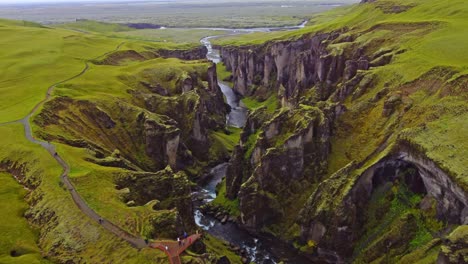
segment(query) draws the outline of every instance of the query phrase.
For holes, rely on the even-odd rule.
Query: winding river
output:
[[[258,237],[249,233],[234,223],[230,222],[223,224],[213,217],[204,214],[198,209],[202,205],[211,202],[216,196],[216,186],[224,179],[227,169],[228,163],[222,163],[211,169],[209,175],[210,180],[194,194],[195,216],[196,224],[210,234],[226,241],[245,250],[246,254],[251,262],[262,264],[278,263],[282,261],[286,263],[294,263],[298,264],[311,262],[311,260],[299,254],[297,250],[290,245],[282,242],[271,236],[265,235]],[[242,128],[246,123],[248,112],[240,100],[239,96],[226,83],[219,81],[219,85],[231,109],[227,117],[227,125]],[[207,59],[217,64],[221,62],[220,50],[214,49],[210,40],[222,36],[209,36],[200,41],[208,49]],[[255,32],[264,32],[282,30],[291,30],[305,27],[306,21],[300,25],[294,27],[272,28],[238,29],[230,31],[227,35],[244,34]]]

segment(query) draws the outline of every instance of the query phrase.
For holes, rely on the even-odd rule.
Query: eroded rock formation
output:
[[[351,80],[361,70],[367,70],[369,66],[368,58],[359,50],[353,53],[333,52],[329,51],[328,46],[329,42],[343,42],[348,39],[340,38],[340,32],[332,32],[302,38],[296,41],[280,41],[258,46],[236,47],[222,47],[221,51],[225,65],[234,75],[234,89],[242,95],[247,96],[254,95],[258,96],[273,91],[277,92],[283,106],[292,106],[297,104],[301,95],[316,85],[318,99],[327,99],[334,91],[339,80]]]
[[[369,161],[381,155],[387,146],[387,139],[365,159],[353,161],[330,176],[327,172],[334,132],[339,117],[345,113],[349,104],[362,98],[376,85],[378,78],[371,69],[384,66],[392,62],[397,55],[406,51],[380,47],[366,43],[360,46],[352,42],[357,37],[344,30],[303,36],[295,40],[278,40],[259,45],[220,47],[225,66],[232,73],[235,91],[242,95],[254,98],[261,102],[276,96],[280,108],[269,112],[266,108],[258,108],[251,112],[242,133],[240,143],[235,149],[229,164],[226,177],[226,198],[239,199],[240,221],[244,227],[257,232],[268,227],[284,224],[283,229],[287,229],[291,224],[291,207],[301,199],[301,192],[312,192],[295,219],[300,226],[301,243],[317,244],[316,254],[326,257],[333,255],[335,260],[355,258],[366,248],[362,261],[373,261],[382,256],[382,249],[392,247],[400,254],[408,249],[408,242],[416,236],[417,227],[423,219],[434,217],[442,223],[460,225],[467,224],[468,204],[466,189],[461,188],[449,170],[441,168],[418,148],[403,140],[398,140],[392,151],[372,163]],[[376,189],[383,188],[389,200],[396,199],[389,190],[393,183],[393,189],[404,190],[423,200],[417,205],[407,202],[407,208],[421,210],[421,214],[410,212],[396,216],[391,228],[386,234],[372,235],[366,239],[362,239],[370,220],[366,215]],[[362,100],[356,108],[365,113],[371,107],[379,108],[378,115],[387,120],[408,111],[411,107],[402,92],[390,92],[387,84],[368,101]],[[406,236],[397,236],[398,229],[407,230]],[[371,247],[368,241],[377,241]],[[381,253],[369,253],[372,249]]]
[[[387,182],[394,183],[400,181],[404,182],[412,192],[421,194],[435,202],[436,217],[445,222],[456,224],[467,224],[468,202],[468,196],[451,178],[434,163],[409,145],[401,143],[394,151],[359,174],[354,174],[362,166],[356,163],[352,163],[336,173],[329,179],[321,183],[302,211],[300,221],[302,239],[306,241],[311,240],[316,241],[326,248],[331,249],[345,257],[350,257],[353,251],[353,246],[363,232],[363,225],[367,222],[365,210],[374,191]],[[404,176],[398,180],[396,179],[403,174]],[[411,169],[410,175],[406,172]]]

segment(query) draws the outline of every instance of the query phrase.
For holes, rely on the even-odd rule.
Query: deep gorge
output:
[[[421,211],[435,210],[433,217],[445,223],[459,225],[467,225],[468,202],[466,191],[459,187],[452,177],[424,155],[418,147],[399,137],[390,142],[388,138],[396,135],[387,134],[379,146],[364,159],[356,160],[334,173],[327,171],[331,153],[332,143],[336,128],[340,126],[341,116],[348,111],[345,100],[357,101],[376,85],[378,77],[370,70],[392,63],[392,59],[406,50],[381,47],[372,42],[362,46],[353,42],[355,37],[345,28],[339,31],[303,36],[297,40],[273,41],[261,45],[220,47],[222,60],[231,75],[233,90],[242,96],[254,98],[260,102],[272,97],[276,98],[281,108],[273,113],[264,108],[255,109],[250,113],[239,144],[235,149],[228,166],[226,178],[226,197],[239,200],[239,224],[253,232],[267,232],[290,242],[297,239],[298,233],[285,227],[297,224],[300,226],[299,242],[311,241],[319,246],[312,255],[322,255],[324,261],[332,250],[341,259],[356,258],[356,248],[365,232],[365,215],[368,202],[375,188],[388,182],[398,186],[401,180],[414,195],[424,197],[418,205]],[[383,117],[400,114],[410,110],[399,108],[388,88],[370,99],[369,104],[384,101]],[[411,178],[397,179],[408,167],[415,173]],[[395,247],[405,248],[404,239],[394,242]],[[303,197],[308,191],[310,195],[305,203]],[[334,47],[343,45],[347,48],[338,50]],[[272,226],[284,227],[276,232]]]
[[[336,263],[354,260],[369,262],[382,256],[389,245],[394,245],[396,254],[408,250],[410,241],[429,232],[418,234],[416,226],[430,226],[433,237],[440,237],[452,226],[467,224],[467,192],[455,182],[450,171],[446,171],[424,154],[424,150],[400,133],[401,124],[396,121],[412,111],[412,107],[389,82],[385,82],[381,90],[369,96],[382,80],[374,70],[392,63],[392,59],[406,50],[382,47],[371,41],[363,45],[353,42],[357,38],[345,29],[329,33],[307,34],[295,40],[270,41],[259,45],[219,47],[222,62],[231,76],[225,80],[233,83],[232,91],[224,82],[219,83],[215,65],[204,62],[193,68],[207,51],[208,58],[220,62],[211,49],[200,48],[190,51],[115,52],[94,64],[117,66],[129,58],[145,61],[165,57],[177,57],[186,60],[184,73],[159,77],[156,69],[146,68],[134,73],[119,76],[119,80],[128,86],[129,99],[112,102],[80,100],[60,96],[46,103],[40,114],[34,118],[34,124],[43,129],[37,133],[43,138],[88,150],[87,161],[107,167],[116,167],[128,170],[113,176],[118,191],[123,193],[121,200],[129,207],[144,206],[150,202],[156,213],[146,221],[150,228],[145,235],[152,237],[175,237],[182,232],[196,230],[196,224],[206,227],[202,222],[215,223],[219,235],[220,230],[244,234],[229,247],[244,258],[259,261],[270,248],[285,252],[267,258],[285,259],[297,257],[296,262],[306,261]],[[338,159],[337,152],[347,152],[333,147],[337,138],[346,138],[346,133],[354,119],[372,112],[377,107],[378,115],[390,124],[366,142],[356,144],[366,150],[360,157],[345,153],[346,159]],[[221,202],[211,208],[212,197],[193,197],[193,182],[206,182],[210,169],[228,161],[215,178],[216,192],[229,206]],[[240,141],[229,151],[215,133],[232,134],[228,126],[240,127]],[[243,97],[256,101],[260,106],[247,111],[238,101]],[[389,208],[391,215],[380,213],[374,209],[376,203]],[[409,229],[406,237],[397,237],[392,228]],[[209,206],[201,217],[199,198]],[[244,239],[248,241],[243,249],[235,249]],[[228,221],[225,228],[218,221],[224,218]],[[230,94],[224,101],[222,92]],[[381,216],[382,224],[374,220]],[[439,239],[433,246],[442,245]],[[132,231],[137,232],[137,227],[131,226]],[[63,116],[73,116],[73,121]]]
[[[5,219],[26,220],[17,228],[31,233],[24,245],[10,243],[8,237],[1,249],[8,248],[6,258],[26,258],[31,247],[35,257],[48,263],[180,263],[167,253],[179,254],[180,244],[176,240],[186,233],[195,243],[180,255],[183,263],[468,263],[468,182],[467,161],[468,75],[465,48],[467,5],[461,0],[454,0],[450,5],[434,0],[376,0],[337,9],[310,18],[297,27],[237,29],[162,29],[154,34],[175,32],[182,39],[194,38],[194,44],[124,38],[125,30],[118,35],[91,33],[22,22],[0,21],[0,31],[12,37],[0,40],[9,43],[17,56],[27,54],[32,61],[6,57],[5,74],[12,74],[11,79],[0,80],[5,93],[42,86],[24,101],[25,106],[16,103],[18,94],[0,110],[5,123],[1,123],[0,176],[13,179],[3,190],[15,190],[2,197],[12,197],[23,187],[25,189],[12,207],[15,213],[5,214]],[[43,37],[58,47],[17,46],[11,40],[21,35],[23,41]],[[104,31],[115,30],[115,24],[86,21]],[[49,68],[42,64],[44,54],[54,59]],[[26,72],[32,76],[18,79],[13,75]],[[1,206],[10,213],[10,198]],[[30,114],[19,120],[12,118],[22,112]],[[13,238],[15,230],[0,229]],[[32,111],[26,107],[40,98]]]

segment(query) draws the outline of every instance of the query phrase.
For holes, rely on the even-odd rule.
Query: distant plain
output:
[[[151,23],[168,27],[227,27],[231,28],[248,27],[281,26],[298,24],[316,13],[325,11],[337,6],[358,2],[358,0],[297,0],[293,1],[277,0],[269,0],[263,1],[259,0],[249,1],[244,0],[230,1],[195,1],[191,0],[169,1],[155,0],[157,1],[132,1],[84,3],[34,4],[0,4],[0,17],[5,18],[33,21],[47,24],[54,23],[72,22],[78,19],[86,19],[117,23]]]

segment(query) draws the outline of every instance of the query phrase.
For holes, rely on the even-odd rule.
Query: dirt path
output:
[[[143,248],[148,246],[143,238],[133,236],[119,227],[107,220],[103,218],[88,206],[84,200],[76,191],[68,175],[70,172],[70,167],[61,156],[57,153],[54,145],[50,143],[34,138],[30,121],[31,117],[37,112],[40,107],[52,97],[53,90],[56,86],[80,77],[86,73],[89,69],[89,65],[87,61],[84,61],[85,65],[81,72],[71,77],[51,85],[47,90],[45,98],[37,104],[34,107],[25,118],[16,121],[8,122],[8,124],[19,123],[23,124],[26,138],[31,142],[40,145],[49,152],[49,153],[59,164],[64,169],[60,177],[60,178],[64,185],[70,193],[76,205],[82,212],[105,228],[107,230],[119,237],[125,240],[133,246],[137,248]],[[98,58],[105,56],[110,53],[119,50],[124,43],[120,43],[115,50],[111,51],[99,56]]]
[[[23,119],[2,123],[0,125],[1,126],[17,123],[21,123],[24,127],[25,136],[29,142],[41,145],[59,164],[64,169],[60,177],[60,178],[64,185],[70,193],[77,207],[86,215],[98,223],[104,228],[118,237],[126,241],[134,247],[140,249],[150,247],[159,249],[165,252],[168,256],[171,263],[180,263],[179,254],[180,254],[198,239],[200,238],[200,235],[192,235],[187,239],[187,243],[182,246],[179,246],[176,241],[161,241],[148,244],[143,238],[135,236],[127,232],[118,226],[107,220],[102,217],[89,207],[85,201],[76,191],[69,177],[69,175],[71,168],[57,152],[55,146],[51,143],[34,138],[30,122],[31,117],[37,112],[40,107],[52,97],[53,90],[59,85],[77,78],[83,75],[90,69],[87,61],[84,61],[85,65],[81,72],[71,77],[51,85],[47,90],[45,98],[34,106],[34,108]],[[121,42],[114,50],[106,53],[95,58],[96,60],[120,49],[125,42]],[[166,245],[169,250],[168,252],[166,249]]]

